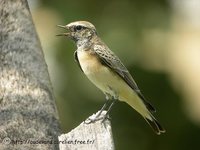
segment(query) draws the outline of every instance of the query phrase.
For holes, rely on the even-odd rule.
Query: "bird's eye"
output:
[[[83,27],[79,25],[75,27],[75,31],[79,31],[79,30],[83,29]]]

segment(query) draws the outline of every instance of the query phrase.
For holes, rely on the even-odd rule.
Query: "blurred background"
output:
[[[29,0],[29,3],[33,17],[34,22],[43,48],[55,94],[57,106],[63,132],[68,132],[77,126],[86,118],[99,110],[105,101],[105,97],[83,74],[75,62],[73,56],[76,47],[73,42],[63,37],[54,36],[64,31],[57,28],[57,24],[65,25],[73,21],[82,20],[86,20],[92,22],[96,27],[99,35],[103,40],[121,59],[133,76],[138,85],[145,96],[157,109],[156,117],[166,129],[166,133],[160,136],[155,135],[143,119],[129,106],[126,103],[118,102],[114,106],[110,115],[112,119],[112,128],[116,150],[130,150],[134,149],[143,150],[186,150],[200,147],[199,139],[200,139],[200,0],[140,0],[87,0],[83,1],[79,0]]]

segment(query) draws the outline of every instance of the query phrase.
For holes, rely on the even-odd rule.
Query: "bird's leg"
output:
[[[105,111],[105,109],[107,106],[109,102],[107,99],[106,101],[98,113],[95,118],[98,118],[101,114],[104,109]]]
[[[106,101],[103,106],[99,112],[96,117],[99,117],[101,114],[104,109],[105,111],[105,109],[107,106],[109,102],[109,99],[113,98],[112,97],[110,94],[106,93],[105,92],[106,97]]]
[[[107,106],[109,102],[109,100],[111,96],[109,94],[105,93],[106,97],[106,101],[98,113],[95,117],[96,118],[88,118],[89,121],[88,122],[84,121],[84,123],[89,124],[93,122],[97,121],[101,119],[99,116],[100,116],[103,110],[105,110],[105,109]],[[106,114],[107,114],[107,113],[106,112]]]
[[[110,119],[108,120],[112,119],[109,117],[109,112],[110,112],[112,107],[116,101],[118,99],[113,98],[111,103],[107,110],[107,111],[102,120],[103,123],[106,119]]]
[[[119,97],[118,93],[115,91],[110,87],[109,87],[112,92],[113,92],[113,96],[111,96],[111,100],[112,100],[110,105],[107,110],[107,111],[102,120],[103,123],[106,119],[110,119],[109,115],[109,111],[110,112],[112,107],[116,101]]]

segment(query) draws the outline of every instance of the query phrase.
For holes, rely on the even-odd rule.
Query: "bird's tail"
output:
[[[151,104],[145,100],[145,99],[142,94],[138,92],[139,93],[132,92],[132,89],[128,89],[124,91],[123,91],[119,98],[121,100],[126,102],[140,114],[142,115],[147,122],[155,132],[156,134],[160,135],[160,134],[165,132],[165,130],[154,117],[154,116],[151,114],[155,112],[155,110]]]
[[[165,133],[165,130],[160,124],[154,117],[151,113],[150,116],[151,117],[146,118],[148,117],[144,117],[144,118],[150,126],[154,131],[156,134],[160,135],[161,133]]]

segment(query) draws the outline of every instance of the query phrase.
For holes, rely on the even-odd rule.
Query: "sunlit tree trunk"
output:
[[[56,107],[49,76],[40,43],[37,36],[26,0],[0,0],[0,149],[32,149],[45,150],[58,149],[58,145],[51,143],[57,140],[57,137],[60,132]],[[40,145],[36,142],[42,143]]]

